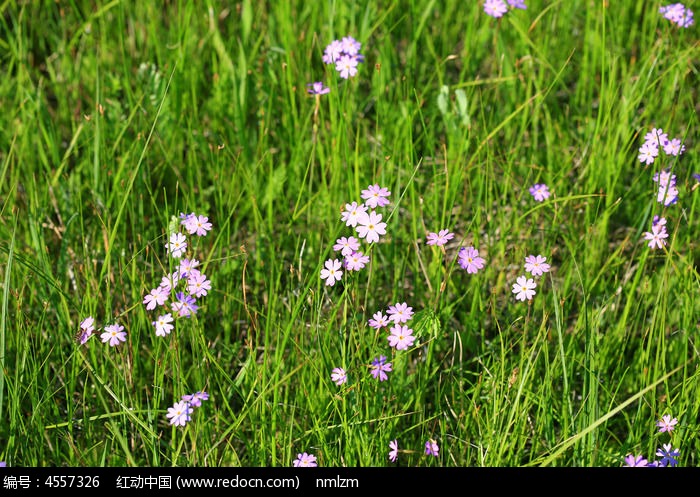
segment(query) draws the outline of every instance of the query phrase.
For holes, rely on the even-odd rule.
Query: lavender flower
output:
[[[308,93],[314,95],[322,95],[326,94],[330,92],[330,88],[326,87],[322,82],[315,82],[307,84],[308,89],[307,90]]]
[[[372,361],[371,372],[372,376],[376,379],[379,379],[380,382],[384,381],[388,379],[387,372],[392,372],[392,363],[386,363],[386,357],[382,355],[378,358],[375,358],[373,362]]]
[[[305,452],[302,454],[298,454],[297,457],[293,462],[293,467],[317,467],[317,460],[315,456],[311,454]]]

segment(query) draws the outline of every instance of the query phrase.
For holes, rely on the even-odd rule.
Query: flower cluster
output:
[[[674,467],[678,465],[678,458],[680,455],[680,449],[673,448],[673,444],[670,442],[666,444],[662,444],[662,448],[657,449],[656,455],[660,459],[652,461],[647,460],[643,455],[638,455],[628,454],[625,458],[625,467]],[[659,433],[667,432],[670,436],[679,420],[672,418],[671,415],[665,415],[655,424],[659,429]]]
[[[361,43],[350,36],[346,36],[339,40],[335,40],[326,46],[322,59],[325,64],[334,64],[341,78],[347,79],[356,75],[358,70],[358,64],[364,62],[364,56],[359,53],[361,48]]]
[[[523,275],[518,277],[512,287],[512,291],[515,295],[516,300],[522,301],[531,300],[536,293],[535,289],[537,286],[535,279]],[[539,254],[536,256],[532,255],[528,255],[525,259],[524,269],[534,277],[538,277],[550,271],[550,265],[546,261],[546,257]]]
[[[666,245],[666,238],[668,238],[666,227],[667,220],[663,217],[659,217],[657,214],[652,221],[652,231],[643,233],[644,237],[648,242],[648,246],[652,249],[658,248],[661,249]]]
[[[102,342],[107,343],[112,347],[119,345],[121,343],[126,341],[126,333],[123,326],[117,323],[104,326],[103,331],[100,336]],[[80,345],[84,345],[94,333],[96,331],[94,318],[91,315],[81,321],[80,326],[80,330],[77,337]]]
[[[676,185],[676,175],[667,170],[656,173],[653,177],[653,181],[658,184],[657,201],[665,206],[668,206],[677,203],[679,191]]]
[[[638,160],[647,165],[652,164],[659,155],[659,151],[663,150],[666,155],[677,156],[685,152],[685,147],[679,138],[668,139],[668,134],[660,128],[653,128],[650,132],[646,133],[644,143],[639,149]]]
[[[198,312],[199,306],[196,302],[211,291],[211,281],[198,269],[200,262],[196,259],[186,257],[188,245],[187,236],[178,230],[174,230],[170,233],[169,240],[165,245],[167,251],[173,259],[172,263],[176,270],[163,276],[159,285],[146,294],[142,302],[148,311],[154,310],[158,307],[166,306],[170,298],[169,312],[161,314],[152,322],[157,336],[165,337],[175,328],[173,324],[174,319],[173,314],[177,317],[190,317]],[[179,223],[189,235],[205,236],[211,230],[212,226],[207,217],[193,213],[188,214],[180,213]]]
[[[191,419],[191,414],[193,413],[194,409],[201,406],[203,401],[209,400],[209,394],[203,391],[199,391],[193,394],[186,394],[182,396],[180,401],[175,402],[172,407],[168,408],[166,416],[168,418],[171,425],[180,426],[185,426]]]
[[[353,227],[359,239],[363,239],[368,243],[378,243],[381,235],[386,235],[386,223],[382,221],[382,214],[375,211],[376,207],[383,207],[390,204],[388,198],[391,192],[375,183],[361,192],[361,196],[366,202],[362,203],[353,202],[345,205],[345,209],[342,213],[341,220],[349,227]],[[332,286],[342,278],[343,268],[348,271],[361,271],[369,262],[369,256],[360,250],[360,241],[353,236],[338,238],[332,248],[342,256],[342,261],[337,258],[325,260],[324,267],[320,272],[320,277],[325,280],[327,286]]]
[[[691,9],[687,8],[681,3],[675,3],[659,7],[659,13],[663,15],[664,18],[681,27],[688,28],[694,24],[694,15]]]
[[[499,18],[508,12],[509,8],[512,9],[518,8],[523,10],[528,8],[527,7],[524,0],[507,0],[507,4],[505,0],[485,0],[483,8],[486,14],[495,18]]]

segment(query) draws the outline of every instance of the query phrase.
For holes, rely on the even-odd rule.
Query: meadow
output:
[[[0,6],[0,460],[8,466],[487,467],[697,466],[700,446],[700,286],[698,129],[700,46],[692,14],[700,4],[633,0],[529,0],[235,1],[197,0],[68,2],[6,0]]]

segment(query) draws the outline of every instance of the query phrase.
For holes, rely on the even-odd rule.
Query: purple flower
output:
[[[177,401],[172,407],[168,408],[168,413],[167,411],[166,417],[170,419],[170,424],[177,426],[185,426],[191,419],[190,415],[193,411],[193,409],[188,402],[182,401]]]
[[[187,278],[191,272],[196,270],[199,265],[199,261],[195,259],[189,259],[185,258],[180,261],[179,268],[179,278]]]
[[[159,316],[156,321],[151,322],[155,328],[156,336],[165,336],[169,334],[174,329],[174,325],[170,324],[174,321],[171,313],[167,313],[167,314]]]
[[[358,271],[364,268],[367,263],[369,263],[369,256],[365,255],[362,252],[356,251],[351,254],[345,256],[345,268],[350,271]]]
[[[678,138],[676,138],[667,141],[663,146],[665,153],[669,155],[677,156],[681,154],[685,151],[685,147]]]
[[[336,61],[335,66],[336,70],[340,73],[340,77],[344,79],[355,76],[357,73],[358,60],[357,57],[348,55],[342,55],[339,60]]]
[[[333,250],[336,251],[341,250],[341,255],[346,256],[351,254],[355,251],[359,250],[360,247],[359,240],[352,236],[348,237],[342,237],[336,240],[336,244],[333,246]]]
[[[208,217],[191,213],[186,215],[182,213],[180,215],[181,220],[180,224],[184,226],[187,231],[190,235],[196,234],[199,236],[204,236],[212,229],[212,224],[208,221]]]
[[[193,407],[200,407],[202,401],[205,401],[209,399],[209,394],[203,391],[199,391],[193,394],[186,394],[182,396],[182,400],[189,403]]]
[[[308,90],[307,88],[307,93],[314,95],[322,95],[326,94],[330,92],[330,88],[326,87],[322,82],[307,83]]]
[[[438,457],[439,453],[439,447],[437,443],[434,439],[431,439],[425,442],[425,454],[427,455],[431,455],[435,457]]]
[[[80,324],[81,331],[80,334],[80,345],[84,345],[92,335],[95,330],[94,325],[94,318],[91,316],[87,316]]]
[[[663,132],[663,129],[659,128],[654,128],[644,136],[645,144],[658,148],[660,146],[664,146],[668,139],[668,134]]]
[[[324,264],[325,268],[320,271],[320,275],[321,279],[326,279],[326,286],[332,286],[341,279],[343,272],[341,269],[341,262],[337,259],[328,259]]]
[[[171,306],[172,311],[177,313],[179,317],[191,317],[192,314],[195,314],[199,307],[195,302],[196,302],[195,298],[190,295],[183,292],[177,292],[176,297],[177,301],[172,303]]]
[[[657,450],[656,455],[662,459],[659,462],[660,465],[673,467],[677,466],[678,462],[676,458],[680,455],[680,451],[677,449],[673,449],[671,443],[667,444],[663,444],[663,448]]]
[[[343,368],[336,367],[332,370],[331,379],[337,386],[340,386],[347,382],[347,374]]]
[[[474,247],[470,246],[471,247],[463,247],[459,250],[457,263],[470,274],[474,274],[484,267],[485,261],[481,256],[480,258],[478,251]]]
[[[368,209],[367,205],[361,204],[357,205],[357,202],[353,202],[350,204],[346,204],[345,209],[342,213],[341,220],[346,223],[347,226],[352,227],[356,227],[359,221],[360,217],[366,213]]]
[[[541,202],[550,197],[550,192],[548,186],[544,184],[539,183],[532,186],[529,190],[530,194],[533,196],[536,201]]]
[[[350,36],[346,36],[341,39],[341,45],[342,51],[346,54],[353,56],[357,56],[361,47],[361,43],[352,37]]]
[[[673,418],[669,415],[664,415],[656,424],[657,427],[659,427],[659,433],[667,432],[671,432],[675,429],[675,425],[679,422],[676,418]]]
[[[386,363],[386,357],[380,354],[380,357],[373,360],[371,367],[371,373],[373,377],[381,382],[388,379],[386,372],[392,372],[392,363]]]
[[[381,311],[377,311],[373,316],[368,322],[369,326],[378,330],[379,329],[387,326],[390,321],[388,317],[384,315]]]
[[[646,142],[639,148],[639,152],[638,159],[639,161],[648,165],[653,163],[658,155],[658,147],[654,145],[650,142]]]
[[[294,467],[317,467],[317,460],[315,456],[311,454],[303,453],[298,454],[296,459],[292,462]]]
[[[662,249],[666,244],[666,239],[669,236],[666,230],[666,219],[662,217],[655,221],[652,225],[652,231],[643,233],[645,240],[647,240],[649,248],[653,249],[657,248]]]
[[[339,60],[343,52],[343,46],[341,42],[337,40],[333,40],[330,44],[326,46],[322,59],[324,63],[328,64],[332,64]]]
[[[486,0],[483,7],[486,14],[495,18],[500,18],[509,10],[504,0]]]
[[[206,275],[196,272],[196,274],[191,274],[187,281],[188,283],[188,292],[192,295],[197,298],[204,296],[206,296],[211,289],[211,281],[206,278]]]
[[[532,278],[526,278],[525,276],[521,276],[517,278],[516,283],[512,285],[512,293],[516,294],[516,299],[521,301],[530,300],[536,294],[535,289],[537,285]]]
[[[152,289],[150,293],[145,296],[142,303],[146,304],[146,310],[152,310],[156,308],[156,306],[162,306],[165,302],[169,296],[169,290],[161,286]]]
[[[360,238],[365,239],[368,243],[379,242],[379,235],[383,235],[386,234],[386,223],[382,222],[382,215],[372,210],[369,214],[365,213],[360,214],[358,220],[358,225],[356,226],[356,230]]]
[[[641,455],[635,456],[631,454],[625,457],[626,467],[645,467],[648,465],[648,461]]]
[[[186,237],[180,232],[170,234],[169,242],[165,244],[167,251],[175,258],[179,258],[184,254],[187,247]]]
[[[507,0],[508,4],[513,8],[517,8],[525,10],[527,7],[524,0]]]
[[[391,193],[386,187],[381,187],[377,184],[369,185],[367,189],[361,191],[361,196],[365,201],[365,205],[371,208],[382,207],[390,204],[389,200],[387,199]]]
[[[408,306],[406,302],[393,304],[388,308],[387,313],[389,316],[389,320],[397,324],[405,323],[409,321],[414,314],[412,308]]]
[[[104,344],[108,342],[111,347],[118,345],[122,342],[126,342],[126,332],[123,331],[124,327],[118,324],[113,324],[104,327],[104,331],[101,335],[101,339]]]
[[[692,11],[681,3],[676,3],[660,7],[659,11],[665,18],[681,27],[687,28],[694,24],[694,15]]]
[[[454,237],[454,234],[450,232],[446,229],[438,231],[440,233],[428,232],[426,244],[429,245],[444,246],[448,241]]]
[[[546,263],[546,257],[539,255],[536,256],[530,255],[525,258],[525,270],[530,273],[534,276],[540,276],[550,270],[550,265]]]
[[[397,350],[404,350],[413,345],[416,338],[413,334],[413,330],[404,325],[396,324],[390,329],[390,334],[388,337],[389,344]]]
[[[398,455],[398,444],[396,439],[394,440],[389,442],[390,451],[389,454],[389,460],[392,462],[396,462]]]

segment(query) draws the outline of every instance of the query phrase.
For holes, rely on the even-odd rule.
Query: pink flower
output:
[[[431,245],[441,246],[445,245],[448,241],[454,237],[454,234],[450,232],[446,229],[438,231],[440,233],[428,232],[426,244]]]

